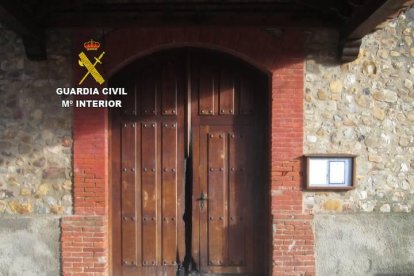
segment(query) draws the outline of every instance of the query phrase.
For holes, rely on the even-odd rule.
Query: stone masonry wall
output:
[[[414,9],[410,9],[395,19],[384,24],[381,29],[364,38],[358,59],[351,63],[340,65],[335,61],[336,45],[328,43],[335,34],[324,31],[317,32],[310,36],[307,45],[308,53],[306,62],[304,111],[305,115],[305,126],[304,149],[305,153],[349,153],[358,154],[357,163],[357,181],[355,190],[344,192],[305,192],[304,197],[303,210],[313,213],[334,212],[412,212],[414,208],[414,45]]]
[[[40,62],[33,62],[28,60],[25,55],[21,39],[12,32],[0,26],[0,178],[0,216],[15,214],[27,215],[36,214],[72,214],[72,110],[61,108],[59,98],[55,93],[56,87],[68,87],[71,83],[71,72],[70,55],[71,45],[67,33],[51,31],[47,33],[48,60]]]

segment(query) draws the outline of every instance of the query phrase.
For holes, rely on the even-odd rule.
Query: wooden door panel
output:
[[[137,139],[136,138],[136,128],[134,122],[125,122],[123,124],[121,136],[122,146],[121,154],[122,162],[122,184],[121,182],[122,197],[122,255],[125,265],[137,265],[137,238],[136,215],[136,167],[135,156]]]
[[[143,265],[157,265],[157,202],[159,199],[159,195],[157,189],[157,173],[156,175],[157,166],[156,162],[157,158],[157,122],[147,122],[142,123],[141,148],[141,175],[142,195],[141,199],[142,209],[142,239]]]
[[[140,106],[138,101],[137,98],[139,98],[139,89],[136,89],[136,85],[133,81],[129,81],[125,84],[124,85],[125,91],[127,94],[125,102],[124,100],[123,111],[123,115],[128,116],[128,115],[135,116],[135,115],[140,113]],[[119,98],[118,96],[118,100],[121,100],[120,96]]]
[[[218,97],[219,99],[219,115],[230,115],[235,114],[235,108],[236,110],[235,101],[235,81],[234,74],[232,68],[227,66],[222,66],[220,74],[220,81]]]
[[[216,68],[208,63],[200,63],[204,65],[194,69],[194,77],[197,81],[194,87],[196,88],[197,92],[196,98],[198,102],[198,115],[204,116],[209,115],[213,115],[217,114],[216,100],[217,88],[218,84]]]
[[[199,132],[193,134],[194,153],[195,189],[198,193],[193,200],[193,224],[196,223],[193,241],[199,249],[195,248],[192,253],[199,256],[199,267],[201,272],[210,274],[221,273],[252,275],[265,275],[265,262],[267,255],[265,244],[266,240],[266,205],[265,186],[266,165],[264,135],[266,110],[265,103],[265,95],[266,79],[238,63],[225,58],[217,60],[210,58],[209,64],[214,67],[217,75],[215,81],[218,85],[213,94],[203,94],[193,90],[192,97],[197,100],[214,104],[216,108],[211,116],[204,116],[199,107],[193,111],[192,129]],[[207,55],[200,58],[196,56],[191,64],[194,68],[193,72],[204,66],[200,61],[209,59]],[[203,211],[200,205],[200,194],[207,191],[209,197]],[[198,87],[203,79],[202,75],[199,79],[192,79],[192,87]]]
[[[177,200],[176,196],[177,192],[177,123],[162,123],[162,195],[162,254],[162,265],[175,265],[176,263],[177,229]]]
[[[141,114],[142,116],[149,115],[156,115],[158,110],[158,100],[157,102],[158,96],[158,86],[159,84],[155,78],[158,72],[150,70],[151,74],[145,73],[140,73],[143,76],[140,76],[141,80],[137,85],[137,89],[139,94],[139,99]]]
[[[246,115],[250,115],[254,113],[255,111],[254,109],[256,104],[254,103],[258,100],[255,99],[255,93],[259,87],[257,87],[257,83],[255,86],[255,82],[251,78],[247,78],[245,74],[241,74],[239,81],[238,92],[240,99],[239,106],[240,104],[240,114]]]
[[[205,273],[255,273],[260,274],[264,267],[258,266],[259,259],[264,257],[264,244],[259,242],[258,236],[263,234],[256,228],[264,218],[261,214],[253,211],[255,206],[263,205],[263,198],[251,195],[255,193],[261,194],[261,190],[256,188],[255,175],[255,170],[259,172],[261,162],[254,158],[253,152],[257,151],[258,141],[251,135],[256,127],[246,126],[228,125],[230,126],[205,126],[200,128],[200,164],[206,163],[206,166],[200,165],[199,167],[207,172],[200,172],[200,183],[201,191],[208,190],[206,209],[201,211],[200,225],[201,262],[200,260],[201,271]],[[208,252],[203,255],[203,251]]]
[[[227,246],[226,242],[227,236],[227,199],[227,181],[226,177],[227,165],[227,152],[226,133],[222,132],[209,132],[207,135],[207,171],[207,186],[206,188],[208,200],[207,208],[208,208],[207,214],[208,218],[207,228],[208,236],[208,265],[216,265],[218,266],[227,264]]]
[[[124,108],[118,112],[113,112],[112,125],[121,124],[120,128],[113,127],[111,148],[113,157],[112,164],[112,224],[113,270],[116,275],[174,275],[178,265],[184,261],[184,223],[182,219],[184,212],[184,173],[183,169],[184,149],[184,87],[185,79],[183,73],[184,63],[173,58],[160,58],[149,59],[138,66],[129,67],[128,72],[115,77],[112,82],[119,86],[125,86],[128,93],[123,100]]]
[[[245,222],[247,221],[246,210],[249,206],[249,200],[246,195],[247,185],[248,184],[246,164],[247,160],[247,155],[244,146],[249,144],[245,142],[246,137],[239,132],[233,130],[229,134],[229,264],[242,266],[246,264],[246,239]]]
[[[162,115],[170,115],[175,116],[177,111],[177,96],[178,82],[175,67],[173,63],[169,63],[162,68],[161,80],[160,85],[161,83],[161,105]]]

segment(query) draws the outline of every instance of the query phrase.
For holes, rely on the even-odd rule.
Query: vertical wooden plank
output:
[[[228,115],[235,114],[235,82],[234,75],[232,72],[232,68],[228,66],[223,66],[220,71],[220,76],[219,95],[219,115]]]
[[[207,142],[208,130],[206,126],[195,125],[193,120],[193,132],[192,130],[193,149],[192,171],[194,176],[192,182],[193,185],[192,190],[193,193],[192,198],[192,225],[192,255],[196,262],[200,264],[199,268],[203,269],[208,266],[208,246],[207,237],[208,221],[207,214],[208,216],[207,208],[201,209],[199,199],[201,192],[208,193],[207,185],[208,175],[208,171],[206,159],[207,153]],[[193,106],[192,114],[197,114],[197,107]]]
[[[254,113],[254,108],[256,100],[255,97],[255,87],[252,78],[248,78],[245,74],[241,74],[241,78],[240,78],[238,87],[239,91],[236,93],[239,94],[240,101],[239,106],[240,104],[240,114],[245,115],[249,115]]]
[[[141,107],[141,115],[145,116],[146,115],[156,115],[158,109],[157,104],[158,94],[157,96],[158,90],[158,83],[156,80],[156,72],[151,71],[152,75],[147,74],[143,74],[140,78],[142,80],[139,84],[140,99]]]
[[[121,211],[122,221],[121,225],[122,241],[122,263],[125,265],[137,265],[137,249],[136,216],[135,177],[136,173],[135,151],[136,144],[135,127],[136,127],[134,122],[126,122],[122,124],[121,139],[121,169],[122,173],[121,178],[121,190],[122,196]]]
[[[157,154],[157,138],[156,134],[157,124],[154,122],[143,122],[141,126],[141,163],[142,185],[141,197],[142,219],[142,244],[143,266],[152,266],[157,264],[157,201],[159,197],[156,187],[157,180],[156,176],[157,166],[156,158]]]
[[[264,208],[256,208],[260,205],[262,206],[265,201],[263,172],[260,169],[264,167],[263,158],[264,157],[262,136],[263,130],[257,126],[248,125],[246,126],[240,126],[240,131],[241,137],[240,141],[243,147],[243,151],[246,156],[244,163],[243,177],[245,181],[244,197],[247,199],[245,208],[245,231],[247,239],[245,245],[247,249],[245,256],[247,265],[250,271],[258,270],[263,268],[264,261],[263,258],[258,258],[258,254],[263,254],[264,250],[264,243],[265,237],[263,231],[265,224]],[[262,232],[258,232],[257,229],[261,229]]]
[[[143,256],[142,255],[142,203],[141,205],[142,197],[142,183],[141,156],[142,146],[141,148],[142,140],[142,133],[141,126],[140,122],[135,122],[135,133],[136,138],[135,147],[135,163],[136,173],[135,196],[137,200],[135,216],[136,216],[136,221],[137,229],[136,227],[137,255],[137,266],[142,267]]]
[[[208,135],[208,154],[207,158],[208,168],[208,223],[208,258],[210,266],[224,266],[227,262],[227,207],[227,176],[226,178],[227,169],[226,162],[227,164],[226,136],[226,132],[210,132]]]
[[[157,196],[156,205],[157,214],[156,221],[156,261],[157,267],[162,265],[162,200],[163,202],[162,193],[162,135],[162,123],[158,118],[157,122],[156,135],[156,149],[157,147],[156,154],[156,168],[158,168],[156,171],[156,182],[155,187]]]
[[[174,253],[174,260],[182,264],[184,260],[186,252],[185,251],[186,246],[185,239],[185,226],[183,217],[185,212],[185,195],[184,158],[186,157],[185,152],[184,140],[186,130],[188,130],[186,122],[186,118],[191,118],[187,112],[187,106],[186,97],[190,90],[187,86],[190,81],[190,74],[187,67],[187,58],[183,54],[181,61],[178,58],[175,65],[176,74],[175,74],[177,85],[177,115],[174,128],[176,137],[176,173],[175,177],[176,189],[175,195],[176,205],[176,216],[175,220],[176,234],[176,249]],[[187,100],[190,101],[191,97]]]
[[[163,123],[162,126],[162,261],[163,265],[175,265],[177,246],[177,167],[177,123],[173,122],[174,123]]]
[[[198,65],[200,66],[198,71],[199,75],[198,88],[199,96],[198,94],[199,110],[199,115],[216,115],[215,98],[215,90],[217,90],[217,80],[215,72],[212,66],[207,65],[203,66]]]
[[[236,266],[242,266],[246,265],[245,255],[246,257],[246,248],[245,243],[247,238],[251,238],[245,236],[245,222],[246,224],[245,210],[248,206],[248,199],[247,195],[245,171],[246,171],[246,149],[249,145],[245,143],[245,137],[238,131],[230,131],[229,140],[229,219],[228,227],[229,243],[229,265]]]
[[[245,145],[251,145],[250,147],[245,146],[245,150],[249,158],[246,162],[246,168],[245,177],[248,182],[249,180],[249,186],[245,189],[249,192],[245,194],[251,199],[248,207],[250,211],[250,218],[247,218],[249,222],[248,234],[254,238],[250,240],[251,244],[247,244],[247,248],[252,248],[259,254],[264,252],[266,236],[258,233],[256,229],[262,229],[261,233],[265,233],[266,224],[265,221],[266,216],[264,208],[257,208],[256,206],[265,202],[266,202],[266,190],[264,185],[266,177],[261,168],[265,167],[266,154],[265,154],[263,145],[265,141],[263,133],[265,132],[262,126],[259,125],[243,126],[243,136]],[[257,256],[248,256],[252,259],[251,263],[255,271],[264,267],[265,267],[265,258],[257,258]],[[254,224],[254,226],[249,226]]]
[[[128,82],[123,86],[125,87],[125,91],[128,95],[121,97],[122,96],[117,97],[122,101],[123,110],[122,108],[122,114],[126,116],[132,115],[133,116],[137,115],[139,111],[136,110],[139,109],[137,105],[137,99],[136,86],[134,82]]]
[[[171,115],[175,116],[177,113],[177,91],[178,87],[177,78],[176,74],[177,74],[176,68],[172,62],[168,62],[162,69],[161,78],[161,84],[160,82],[161,90],[161,105],[162,115]]]

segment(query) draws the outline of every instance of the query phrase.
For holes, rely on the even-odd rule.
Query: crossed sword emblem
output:
[[[79,58],[78,62],[81,67],[84,67],[88,70],[79,83],[80,86],[86,78],[90,74],[98,83],[102,85],[105,81],[101,74],[97,71],[96,67],[97,63],[102,64],[101,60],[105,52],[102,52],[98,58],[94,56],[95,61],[92,65],[92,63],[88,58],[84,52],[79,53]]]

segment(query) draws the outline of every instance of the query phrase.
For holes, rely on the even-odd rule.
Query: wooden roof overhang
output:
[[[45,30],[49,28],[69,28],[102,27],[114,28],[131,24],[138,24],[143,26],[182,25],[213,25],[256,26],[266,28],[275,28],[291,26],[309,28],[333,28],[339,32],[338,51],[338,56],[343,63],[357,58],[362,37],[374,30],[381,23],[396,15],[402,9],[414,3],[414,0],[259,0],[255,1],[251,0],[202,0],[190,1],[168,0],[102,0],[0,0],[0,24],[14,31],[22,37],[27,56],[31,60],[46,60],[46,53]]]

